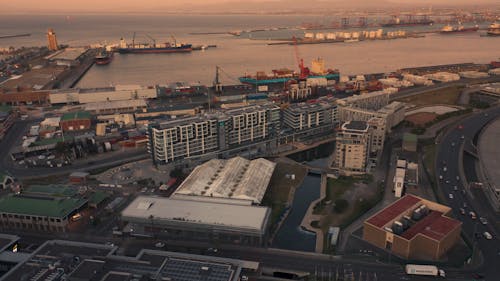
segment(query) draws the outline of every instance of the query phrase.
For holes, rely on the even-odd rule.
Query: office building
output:
[[[430,260],[439,260],[459,241],[462,223],[450,217],[452,213],[452,208],[412,195],[406,195],[400,199],[377,213],[364,222],[363,233],[363,239],[368,242],[376,246],[387,250],[394,254],[407,259]]]
[[[350,121],[342,125],[341,130],[337,133],[335,153],[332,165],[332,169],[337,169],[340,173],[345,175],[362,174],[366,173],[370,148],[371,138],[370,127],[366,122],[360,121]]]
[[[56,35],[52,28],[51,28],[47,31],[48,49],[51,51],[55,51],[59,50],[59,47],[57,41]]]

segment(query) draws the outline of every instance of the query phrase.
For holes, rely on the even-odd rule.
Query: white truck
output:
[[[445,274],[444,270],[440,269],[437,267],[433,265],[422,265],[408,264],[405,266],[406,274],[411,275],[432,276],[439,276],[445,278]]]

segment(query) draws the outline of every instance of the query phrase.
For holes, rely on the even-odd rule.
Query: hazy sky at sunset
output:
[[[342,6],[355,5],[362,6],[365,4],[375,5],[378,3],[387,5],[387,3],[402,3],[406,4],[410,3],[422,5],[436,5],[479,4],[498,4],[499,0],[348,0],[310,0],[306,1],[298,0],[0,0],[0,13],[21,13],[26,12],[33,13],[62,12],[66,11],[71,12],[85,12],[89,11],[104,12],[117,12],[124,11],[137,12],[160,11],[169,11],[169,8],[183,9],[196,8],[201,8],[213,6],[224,8],[232,8],[245,7],[249,5],[264,10],[267,3],[272,2],[276,3],[281,2],[288,4],[294,3],[301,4],[307,3],[312,7],[319,5],[330,5],[341,4]],[[285,9],[292,5],[284,5]]]

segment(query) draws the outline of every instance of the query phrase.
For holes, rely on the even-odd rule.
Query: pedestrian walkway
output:
[[[316,200],[311,203],[301,223],[301,227],[307,230],[316,234],[316,242],[315,253],[322,253],[324,245],[323,246],[324,241],[323,240],[324,234],[321,228],[315,228],[310,225],[314,221],[320,222],[322,216],[313,214],[314,208],[316,205],[326,197],[327,175],[323,173],[321,177],[320,197]]]

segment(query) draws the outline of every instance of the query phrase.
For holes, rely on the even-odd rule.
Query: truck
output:
[[[439,276],[445,278],[445,274],[444,270],[440,269],[437,267],[433,265],[424,265],[408,264],[405,266],[406,274],[411,275],[432,276]]]

